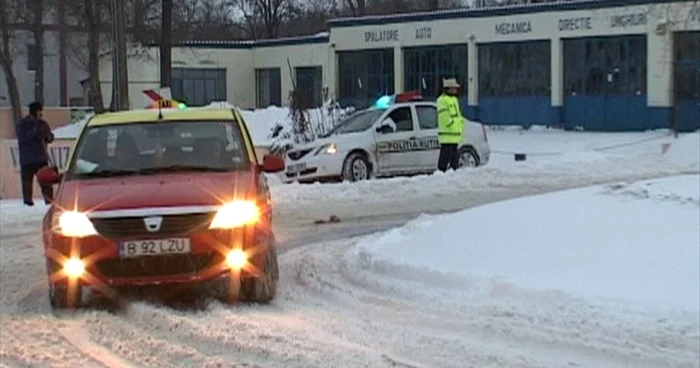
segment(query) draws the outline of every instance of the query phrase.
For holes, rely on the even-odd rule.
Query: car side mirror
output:
[[[58,172],[57,167],[48,166],[39,170],[36,175],[37,177],[37,181],[41,184],[47,185],[51,185],[59,183],[63,179],[63,174]]]
[[[283,171],[285,168],[285,163],[283,159],[277,156],[271,155],[265,155],[263,158],[263,162],[261,166],[262,171],[268,173],[275,173]]]

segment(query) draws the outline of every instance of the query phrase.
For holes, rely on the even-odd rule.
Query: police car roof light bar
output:
[[[408,91],[410,92],[406,92],[399,94],[395,95],[394,101],[397,102],[406,102],[417,101],[421,101],[424,99],[423,98],[419,91]]]

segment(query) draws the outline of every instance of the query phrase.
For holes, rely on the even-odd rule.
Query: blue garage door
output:
[[[435,101],[442,92],[442,80],[446,78],[456,78],[462,86],[459,97],[463,114],[470,119],[476,118],[468,109],[467,96],[468,90],[467,86],[468,80],[468,46],[464,44],[404,48],[404,91],[420,91],[423,97],[427,100]]]
[[[520,125],[526,127],[536,124],[541,125],[551,125],[557,121],[555,112],[551,105],[551,92],[550,88],[551,80],[551,48],[549,40],[528,42],[483,44],[479,46],[479,118],[483,123],[491,125]]]
[[[694,31],[692,32],[678,32],[675,36],[675,82],[674,86],[675,96],[675,104],[673,125],[679,131],[683,132],[692,131],[700,129],[700,31]]]
[[[646,86],[647,82],[647,50],[646,36],[641,35],[634,36],[569,39],[564,41],[564,88],[565,88],[563,125],[567,128],[579,128],[596,131],[631,131],[665,127],[668,123],[662,119],[654,120],[648,118]]]
[[[338,101],[343,106],[351,106],[357,108],[365,108],[373,104],[380,96],[394,94],[394,57],[393,48],[384,49],[337,52],[338,62]]]

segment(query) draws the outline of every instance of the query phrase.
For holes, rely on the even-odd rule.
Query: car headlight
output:
[[[320,147],[316,150],[315,155],[317,155],[321,153],[328,154],[334,154],[337,152],[338,148],[336,144],[334,143],[329,143],[331,144],[327,144]]]
[[[229,229],[255,223],[258,221],[260,215],[257,205],[254,201],[233,201],[220,207],[213,219],[210,225],[209,229]]]
[[[67,237],[73,237],[80,238],[98,234],[89,218],[84,213],[76,211],[66,211],[61,213],[56,217],[54,217],[56,224],[54,227],[58,232]]]

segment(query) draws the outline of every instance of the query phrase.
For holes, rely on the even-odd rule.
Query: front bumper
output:
[[[92,236],[80,239],[63,237],[57,234],[52,235],[51,244],[46,249],[47,273],[52,284],[65,284],[75,279],[82,286],[110,287],[200,283],[229,277],[234,272],[242,277],[255,276],[262,267],[269,239],[266,231],[254,228],[237,230],[209,230],[196,232],[185,236],[171,236],[190,239],[190,253],[152,255],[129,257],[122,257],[119,253],[119,245],[121,241],[135,239],[111,239],[101,236]],[[226,254],[239,246],[247,255],[246,266],[236,269],[232,268],[226,261]],[[84,272],[78,277],[68,276],[65,267],[67,259],[80,259],[84,265]],[[144,240],[150,238],[141,236],[137,240]]]
[[[300,160],[296,161],[286,158],[285,163],[286,171],[280,175],[284,183],[290,183],[296,181],[304,182],[329,178],[336,178],[342,176],[343,157],[339,153],[331,154],[320,154],[314,156],[312,152]]]

